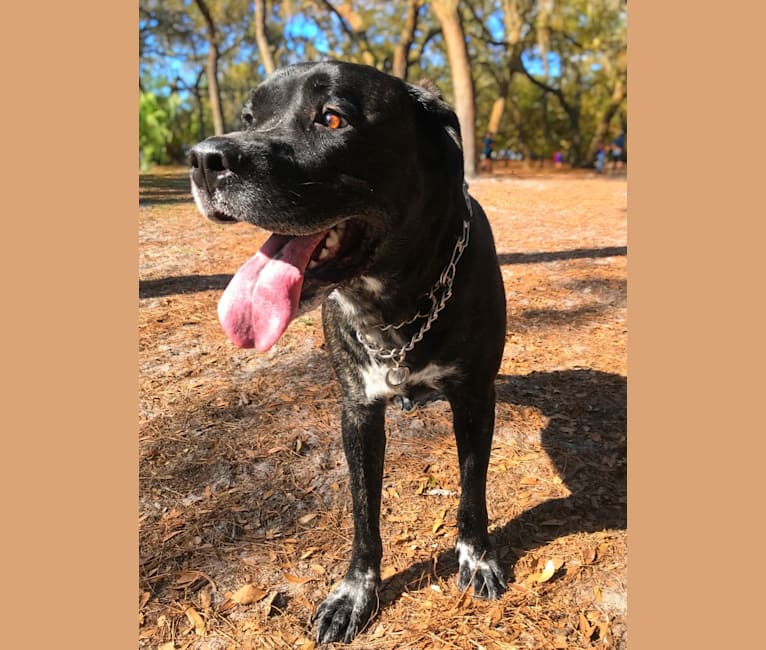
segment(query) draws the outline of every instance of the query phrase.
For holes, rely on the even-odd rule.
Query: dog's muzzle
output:
[[[211,137],[193,147],[189,154],[192,180],[200,190],[205,190],[211,197],[219,186],[222,179],[231,174],[237,174],[241,168],[243,160],[242,152],[239,146],[232,140],[224,137]]]

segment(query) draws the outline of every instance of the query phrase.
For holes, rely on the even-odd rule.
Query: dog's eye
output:
[[[253,114],[248,111],[246,111],[242,113],[242,119],[247,125],[251,125],[253,121]]]
[[[319,118],[318,122],[323,125],[331,129],[338,129],[343,128],[348,125],[347,120],[333,110],[325,110]]]

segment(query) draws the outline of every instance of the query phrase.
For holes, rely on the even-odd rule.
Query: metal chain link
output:
[[[383,361],[394,361],[394,369],[399,369],[406,356],[431,328],[452,295],[452,289],[457,269],[457,264],[469,243],[470,227],[470,220],[466,218],[463,222],[463,230],[461,236],[456,243],[450,260],[426,296],[431,302],[431,307],[428,313],[423,313],[419,311],[409,319],[396,324],[389,324],[376,327],[381,331],[398,330],[405,326],[413,323],[419,319],[426,319],[415,335],[403,346],[399,348],[384,348],[373,343],[359,330],[355,331],[357,339],[369,354]],[[472,216],[472,209],[467,190],[467,184],[464,183],[463,192],[470,216]],[[442,289],[440,296],[437,293]]]

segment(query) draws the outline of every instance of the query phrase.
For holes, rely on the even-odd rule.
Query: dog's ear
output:
[[[436,146],[435,155],[446,163],[450,179],[458,180],[462,186],[464,171],[462,140],[459,122],[455,112],[443,98],[439,90],[434,83],[428,80],[424,80],[415,85],[407,83],[407,89],[416,108],[416,114],[418,118],[418,128],[424,131],[422,135],[430,139]]]

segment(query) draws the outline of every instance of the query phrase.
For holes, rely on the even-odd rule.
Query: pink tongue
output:
[[[261,353],[270,349],[283,333],[296,313],[303,281],[303,275],[313,252],[327,233],[321,233],[313,235],[296,237],[272,235],[257,253],[239,269],[225,290],[218,304],[219,320],[230,339],[238,346],[244,348],[254,348]],[[281,253],[280,259],[273,259],[277,253]]]

